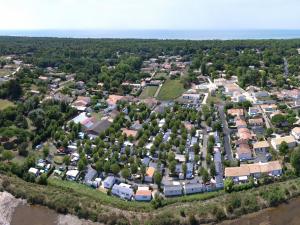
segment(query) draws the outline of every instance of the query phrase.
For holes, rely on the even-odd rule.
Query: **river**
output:
[[[287,203],[282,204],[275,208],[271,208],[260,211],[256,213],[246,215],[239,218],[235,220],[222,222],[220,225],[299,225],[300,223],[300,197],[291,200]]]

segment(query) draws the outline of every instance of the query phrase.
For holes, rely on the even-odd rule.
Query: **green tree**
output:
[[[69,155],[65,155],[63,159],[63,163],[67,166],[66,167],[68,171],[68,167],[70,164],[71,160]]]
[[[160,172],[156,171],[154,174],[154,181],[158,186],[159,190],[160,189],[162,180],[162,174]]]
[[[184,177],[184,180],[186,178],[187,168],[187,164],[185,163],[182,164],[182,169]]]
[[[300,148],[298,148],[292,152],[291,157],[291,163],[294,169],[296,174],[298,175],[296,176],[300,176]]]
[[[283,156],[287,155],[288,151],[289,148],[287,143],[284,141],[280,144],[279,149],[279,151],[282,156]]]
[[[47,185],[48,183],[48,178],[46,174],[43,174],[39,176],[38,180],[38,184],[43,185]]]
[[[111,165],[110,169],[113,174],[116,175],[120,172],[120,166],[116,163],[115,163]]]
[[[233,191],[234,182],[233,182],[232,178],[226,178],[224,182],[224,190],[229,193]]]
[[[123,168],[121,172],[121,176],[125,179],[125,183],[127,178],[128,179],[131,175],[129,170],[126,166],[125,168]]]
[[[45,160],[49,155],[49,147],[47,146],[46,145],[43,149],[43,156]]]
[[[14,157],[13,153],[12,152],[8,150],[4,150],[2,154],[2,159],[5,161],[11,161]]]

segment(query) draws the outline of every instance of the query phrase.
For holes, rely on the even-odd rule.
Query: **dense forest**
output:
[[[287,83],[284,75],[289,75],[289,85],[298,86],[298,80],[294,78],[299,75],[299,69],[300,57],[297,50],[300,46],[300,40],[296,39],[290,40],[238,40],[222,41],[218,40],[204,41],[172,40],[146,40],[124,39],[78,39],[54,38],[0,37],[0,55],[4,55],[15,54],[20,56],[25,63],[33,64],[39,68],[56,67],[62,72],[71,73],[76,73],[76,79],[88,82],[90,86],[94,86],[98,82],[104,82],[106,90],[110,90],[119,87],[120,83],[124,81],[138,81],[148,75],[140,72],[142,62],[150,58],[156,58],[161,55],[178,55],[182,56],[184,60],[192,62],[191,69],[198,69],[201,68],[201,72],[205,75],[209,75],[213,78],[217,78],[220,71],[226,71],[227,76],[237,75],[239,79],[239,83],[243,87],[255,84],[261,86],[265,86],[270,82],[281,88]],[[191,70],[188,78],[189,82],[195,81],[195,75]],[[285,58],[287,60],[288,70],[289,74],[284,74],[285,70],[284,65]],[[107,70],[109,66],[114,66],[114,70]]]

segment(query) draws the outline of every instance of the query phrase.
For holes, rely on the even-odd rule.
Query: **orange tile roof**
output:
[[[138,196],[151,196],[152,194],[153,193],[149,190],[137,190],[135,195]]]
[[[155,168],[153,167],[148,167],[146,172],[146,176],[153,177],[155,170]]]

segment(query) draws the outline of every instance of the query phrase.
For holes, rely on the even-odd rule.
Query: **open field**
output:
[[[185,90],[182,83],[181,84],[180,80],[166,80],[161,89],[157,97],[160,100],[172,100],[178,98]]]
[[[144,89],[141,94],[140,97],[142,99],[144,99],[149,97],[153,97],[155,94],[158,88],[157,86],[149,86],[145,88]]]
[[[10,70],[4,69],[0,69],[0,77],[4,77],[4,76],[12,74],[12,71]]]
[[[2,99],[0,99],[0,110],[6,109],[7,108],[11,106],[14,106],[14,103],[10,101]]]

